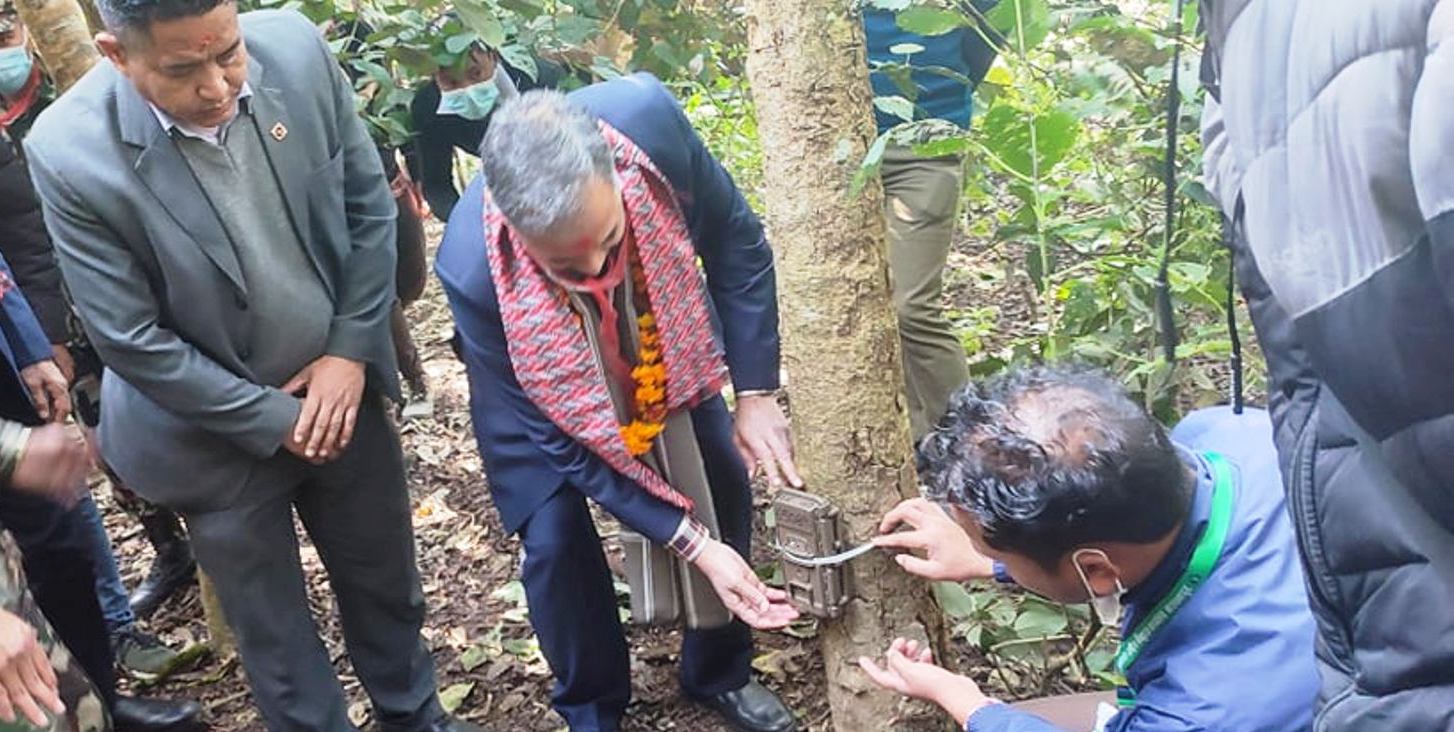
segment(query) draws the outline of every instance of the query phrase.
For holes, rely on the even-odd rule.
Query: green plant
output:
[[[1018,697],[1043,696],[1091,687],[1111,687],[1121,682],[1111,666],[1115,650],[1115,634],[1099,626],[1083,606],[1064,606],[1026,593],[982,586],[971,589],[956,583],[941,582],[935,585],[935,595],[950,621],[955,637],[981,651],[988,666],[980,671],[983,680],[998,688],[998,692]]]
[[[532,76],[537,73],[537,56],[559,64],[569,72],[562,82],[568,87],[634,70],[646,70],[670,82],[695,82],[711,89],[723,76],[740,76],[745,32],[740,10],[734,3],[667,0],[243,0],[242,9],[281,8],[297,9],[327,31],[340,62],[355,76],[360,108],[376,140],[398,146],[410,138],[409,105],[417,88],[439,68],[456,65],[475,43],[497,49],[506,62]]]
[[[910,141],[924,154],[964,153],[972,162],[965,195],[983,233],[1002,251],[1012,273],[1028,282],[1031,322],[999,324],[1011,332],[993,348],[970,348],[974,373],[984,375],[1018,362],[1069,358],[1105,366],[1117,372],[1157,415],[1170,422],[1186,405],[1214,401],[1221,395],[1221,362],[1231,347],[1224,328],[1228,258],[1220,246],[1219,215],[1196,180],[1200,172],[1198,58],[1190,32],[1195,25],[1195,3],[1176,24],[1160,6],[1132,15],[1113,4],[1089,0],[1003,0],[983,14],[962,0],[868,0],[875,7],[897,10],[900,27],[929,36],[968,26],[983,32],[982,20],[1004,35],[1008,47],[975,92],[976,122],[972,132],[922,139],[924,123],[904,124],[883,136],[864,162],[862,174],[873,173],[885,144]],[[1173,44],[1179,34],[1186,47],[1180,75],[1177,159],[1180,197],[1196,204],[1179,207],[1171,250],[1170,283],[1181,338],[1176,369],[1158,353],[1154,288],[1164,229],[1161,200],[1166,99]],[[989,341],[981,319],[966,346],[982,346]],[[898,109],[895,98],[879,99],[880,108]]]

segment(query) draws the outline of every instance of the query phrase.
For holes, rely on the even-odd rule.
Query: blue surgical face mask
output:
[[[29,80],[32,73],[32,58],[27,48],[23,46],[0,49],[0,93],[10,97],[21,91]]]
[[[493,79],[480,82],[458,89],[442,92],[437,112],[442,115],[455,115],[471,121],[483,120],[492,112],[500,96],[500,89]]]

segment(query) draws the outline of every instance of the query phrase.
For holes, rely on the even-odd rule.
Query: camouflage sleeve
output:
[[[60,695],[67,711],[61,718],[53,718],[48,726],[38,727],[28,722],[0,722],[0,732],[110,732],[111,723],[101,697],[81,667],[59,641],[26,587],[20,550],[8,532],[0,532],[0,607],[22,619],[36,629],[39,642],[46,651],[58,677]]]

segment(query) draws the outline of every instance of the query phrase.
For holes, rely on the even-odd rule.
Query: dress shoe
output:
[[[797,726],[793,714],[777,695],[756,681],[751,681],[741,688],[701,700],[703,704],[717,712],[733,727],[744,732],[796,732]]]
[[[201,732],[209,728],[202,720],[202,708],[197,702],[183,700],[168,700],[118,696],[112,711],[115,732]]]
[[[143,619],[151,617],[163,603],[179,590],[194,582],[196,578],[196,566],[192,551],[184,530],[177,516],[170,511],[158,510],[142,515],[140,521],[148,539],[155,551],[155,558],[145,578],[130,595],[129,603],[134,614]]]

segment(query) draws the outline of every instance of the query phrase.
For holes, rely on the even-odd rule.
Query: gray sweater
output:
[[[270,167],[257,128],[249,112],[242,111],[227,130],[221,145],[178,134],[176,143],[223,222],[241,266],[247,293],[244,305],[252,324],[245,360],[259,384],[279,386],[325,352],[334,306],[289,218],[282,191]]]

